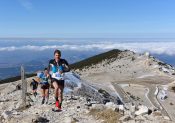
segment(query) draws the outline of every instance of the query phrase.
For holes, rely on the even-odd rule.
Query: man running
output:
[[[54,92],[55,96],[55,106],[58,107],[59,110],[61,110],[62,103],[63,99],[63,95],[64,83],[64,72],[66,72],[70,71],[69,65],[67,61],[66,60],[61,58],[61,51],[59,50],[55,50],[54,55],[54,59],[51,59],[49,62],[49,71],[51,71],[51,81],[53,88],[54,86],[55,94]]]

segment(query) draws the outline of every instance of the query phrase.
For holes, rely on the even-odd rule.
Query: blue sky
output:
[[[64,37],[128,37],[148,37],[169,38],[174,37],[175,31],[175,15],[174,17],[175,9],[175,0],[0,0],[0,37],[57,37],[55,38]]]

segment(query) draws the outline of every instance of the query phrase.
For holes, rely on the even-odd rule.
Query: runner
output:
[[[33,78],[31,84],[30,82],[30,87],[32,87],[32,92],[35,97],[37,96],[37,94],[38,82],[34,79]]]
[[[49,98],[49,84],[48,80],[50,76],[46,67],[44,70],[45,71],[37,74],[38,78],[38,81],[41,86],[41,91],[43,99],[42,100],[42,104],[44,104],[45,103],[45,99],[46,99],[46,104],[48,104]]]
[[[53,87],[55,91],[55,105],[60,111],[61,109],[63,99],[63,95],[64,83],[64,72],[66,72],[70,71],[69,65],[67,61],[65,59],[61,59],[61,51],[57,50],[55,50],[54,55],[54,59],[51,59],[49,62],[49,69],[51,72],[50,71],[51,77],[51,82]]]

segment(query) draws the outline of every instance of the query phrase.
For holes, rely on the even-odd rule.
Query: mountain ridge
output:
[[[70,64],[70,68],[73,70],[79,69],[81,70],[86,67],[88,67],[99,63],[106,59],[110,59],[114,58],[114,60],[117,59],[119,54],[121,53],[130,52],[134,54],[135,54],[135,53],[129,50],[122,50],[124,51],[117,49],[112,49],[114,50],[109,50],[109,51],[98,54],[85,59],[74,63],[72,64]],[[16,81],[20,79],[20,75],[18,76],[10,77],[0,80],[0,84],[5,83]],[[26,75],[27,79],[29,77],[35,76],[37,74],[35,73],[27,73]],[[158,63],[163,64],[168,64],[161,61]]]

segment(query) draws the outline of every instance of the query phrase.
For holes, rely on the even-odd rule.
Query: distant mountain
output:
[[[18,64],[20,65],[6,67],[0,68],[0,80],[11,77],[19,76],[20,74],[20,66],[23,65],[24,65],[25,69],[26,72],[29,73],[33,73],[34,71],[43,70],[46,65],[42,62],[34,60],[23,64]]]
[[[79,58],[81,61],[73,63],[73,64],[70,64],[71,69],[83,68],[83,67],[93,64],[95,64],[105,59],[116,57],[117,57],[117,56],[121,51],[117,49],[115,49],[113,50],[96,55],[83,60],[81,60],[83,58],[88,56],[82,56],[80,53],[77,57],[73,57],[73,59],[66,59],[71,63],[74,61],[78,61]],[[28,62],[23,63],[23,64],[25,68],[25,72],[26,70],[28,74],[32,74],[34,71],[43,70],[48,64],[48,59],[50,58],[44,58],[46,59],[32,60]],[[10,78],[12,77],[13,78],[17,78],[15,77],[20,75],[20,65],[22,65],[22,63],[18,65],[13,67],[12,66],[3,68],[0,68],[0,71],[4,71],[2,72],[4,73],[0,72],[0,80],[6,79],[4,80],[8,80],[12,81],[11,80]],[[80,59],[81,56],[82,58]],[[18,78],[20,77],[16,77]]]
[[[129,53],[134,55],[135,53],[131,51],[127,50],[122,51],[117,49],[114,49],[103,53],[98,54],[80,61],[76,62],[72,64],[70,64],[71,69],[75,70],[77,69],[82,70],[84,68],[88,68],[90,66],[95,65],[105,60],[107,60],[107,62],[112,62],[112,60],[121,59],[122,55],[119,54],[127,54]],[[46,59],[44,60],[33,60],[25,63],[24,66],[27,73],[27,74],[32,75],[35,71],[42,70],[47,66],[48,62]],[[0,68],[0,71],[3,71],[3,75],[1,72],[0,75],[1,81],[2,79],[9,80],[12,76],[10,75],[13,75],[15,77],[20,75],[20,66],[16,66],[14,67],[4,68]],[[135,55],[140,55],[138,54],[137,54]],[[127,55],[126,58],[128,57]],[[125,57],[124,55],[123,57]],[[166,64],[165,62],[164,64]],[[6,78],[8,79],[5,79]]]
[[[53,52],[48,51],[38,52],[31,52],[31,54],[27,53],[29,52],[23,54],[22,52],[21,55],[19,51],[12,54],[11,55],[11,59],[4,57],[0,58],[2,60],[0,63],[0,80],[11,77],[18,76],[20,73],[20,66],[23,65],[24,65],[25,69],[27,73],[31,73],[35,72],[39,70],[43,70],[45,66],[46,68],[48,65],[49,60],[53,58]],[[63,54],[63,58],[64,58],[70,63],[68,64],[76,63],[76,62],[84,59],[99,53],[104,52],[102,51],[86,51],[82,52],[68,51],[64,51]],[[3,56],[7,56],[8,55],[5,51],[5,53],[3,53]],[[27,59],[26,57],[27,55]],[[4,60],[5,59],[7,60]]]

